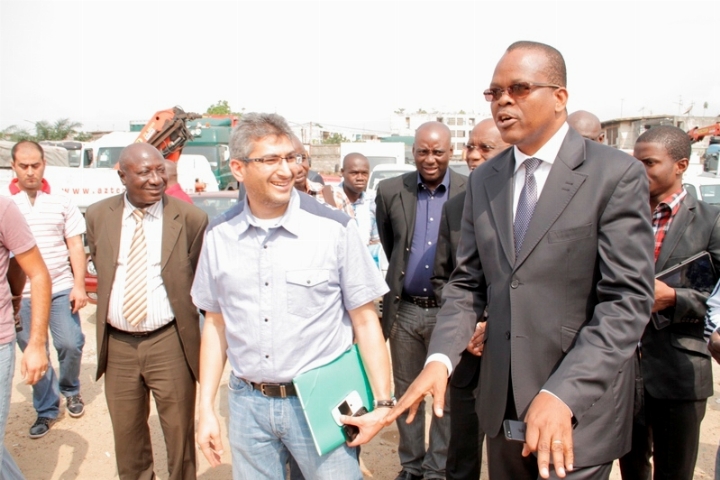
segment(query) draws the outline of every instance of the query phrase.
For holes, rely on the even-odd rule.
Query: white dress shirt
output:
[[[142,224],[145,236],[147,249],[147,317],[135,326],[130,325],[123,316],[123,307],[128,253],[129,253],[136,224],[133,213],[136,208],[131,204],[125,195],[122,219],[122,225],[120,243],[115,276],[112,288],[107,319],[108,323],[119,330],[134,332],[142,332],[153,331],[167,324],[173,320],[174,316],[161,275],[163,211],[162,200],[147,208]]]

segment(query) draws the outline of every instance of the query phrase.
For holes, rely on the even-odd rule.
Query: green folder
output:
[[[305,417],[309,425],[317,452],[321,456],[333,450],[343,444],[346,440],[342,427],[337,424],[332,415],[332,410],[340,404],[352,391],[357,391],[368,411],[372,410],[374,399],[371,389],[357,346],[353,345],[350,349],[330,363],[298,375],[293,381],[304,412]]]

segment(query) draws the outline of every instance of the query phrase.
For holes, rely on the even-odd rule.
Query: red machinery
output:
[[[696,126],[687,132],[693,143],[703,140],[704,137],[709,136],[720,136],[720,123],[715,123],[715,124],[701,128]]]

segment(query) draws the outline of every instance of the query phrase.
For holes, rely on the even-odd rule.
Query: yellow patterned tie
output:
[[[145,236],[143,226],[143,219],[146,212],[141,209],[134,209],[133,214],[136,224],[129,253],[128,252],[123,308],[123,316],[130,325],[135,326],[141,321],[146,318],[147,312],[147,252]]]

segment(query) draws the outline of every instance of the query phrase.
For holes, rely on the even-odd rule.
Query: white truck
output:
[[[376,165],[385,164],[391,164],[402,165],[406,163],[406,145],[401,142],[360,142],[356,143],[341,143],[340,150],[340,160],[341,166],[343,160],[348,153],[360,153],[368,158],[371,172]]]

